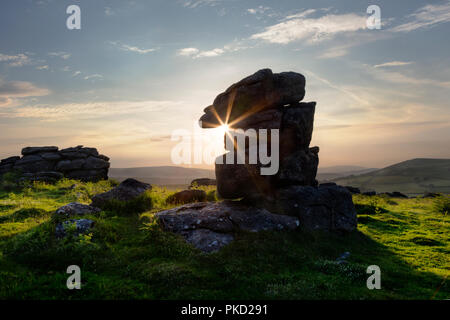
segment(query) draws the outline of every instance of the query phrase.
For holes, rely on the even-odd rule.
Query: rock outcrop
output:
[[[216,181],[215,179],[205,178],[199,178],[191,181],[191,183],[189,187],[189,189],[201,186],[216,186]]]
[[[233,139],[224,145],[230,153],[217,157],[216,162],[217,193],[224,199],[235,199],[242,198],[242,202],[250,206],[257,206],[266,208],[273,213],[297,216],[303,229],[334,231],[353,231],[356,227],[356,213],[350,193],[346,188],[331,184],[319,186],[316,177],[319,160],[319,147],[309,147],[312,137],[316,102],[301,102],[305,94],[305,79],[303,75],[292,72],[286,72],[275,74],[269,69],[263,69],[231,86],[225,92],[218,95],[213,104],[204,110],[205,114],[200,119],[200,126],[204,128],[215,127],[225,123],[230,127],[230,132],[225,134],[225,141]],[[258,149],[266,148],[267,155],[272,148],[271,132],[278,132],[279,169],[274,175],[262,175],[261,170],[265,165],[259,160],[250,164],[251,151],[248,143],[252,139],[256,142]],[[241,135],[245,135],[246,142],[244,151],[245,163],[238,163],[236,153],[243,146],[238,144]],[[266,128],[268,135],[267,142],[257,134],[255,138],[251,136],[250,131],[258,132]],[[232,151],[236,154],[234,164],[227,161]]]
[[[22,173],[22,180],[43,181],[51,182],[65,177],[71,179],[75,179],[85,181],[95,181],[108,179],[108,172],[110,165],[108,157],[98,153],[97,149],[80,146],[68,148],[60,150],[55,146],[46,146],[42,147],[27,147],[22,149],[22,157],[11,157],[0,161],[0,175],[13,170],[17,171]]]
[[[164,229],[181,235],[190,243],[199,249],[205,252],[213,252],[230,243],[234,239],[236,232],[253,232],[277,230],[294,230],[299,226],[299,222],[298,218],[285,215],[272,214],[267,210],[263,208],[253,208],[234,201],[225,201],[216,203],[210,202],[195,203],[156,213],[155,216]]]

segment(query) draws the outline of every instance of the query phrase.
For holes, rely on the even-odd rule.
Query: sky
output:
[[[171,136],[180,128],[194,139],[200,135],[210,135],[219,145],[224,142],[220,132],[197,129],[197,121],[216,96],[232,84],[262,68],[271,68],[274,72],[295,71],[306,76],[306,101],[317,101],[312,146],[320,145],[320,166],[351,165],[382,167],[413,158],[450,158],[450,1],[350,1],[311,0],[306,1],[187,0],[2,0],[0,6],[0,158],[19,154],[22,147],[30,146],[56,145],[62,148],[79,145],[94,147],[111,158],[112,167],[174,165],[170,154],[177,143]],[[81,30],[68,30],[66,8],[77,4],[81,10]],[[381,29],[367,29],[367,8],[371,5],[380,6]],[[212,164],[200,163],[192,167],[213,168]]]

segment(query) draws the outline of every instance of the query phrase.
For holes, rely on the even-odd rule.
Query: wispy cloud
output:
[[[19,54],[13,55],[9,55],[1,54],[0,52],[0,62],[7,62],[8,65],[12,67],[20,67],[31,63],[31,59],[26,55],[21,53]]]
[[[412,14],[408,15],[407,17],[410,21],[390,29],[390,31],[397,32],[408,32],[422,28],[431,27],[435,26],[439,24],[450,22],[450,1],[443,1],[446,3],[434,5],[427,5],[422,7]]]
[[[286,17],[282,22],[268,27],[262,32],[251,35],[251,39],[263,40],[271,43],[284,44],[300,40],[305,40],[309,43],[316,42],[332,38],[338,34],[356,31],[366,29],[366,17],[352,13],[339,15],[329,14],[316,18],[306,18],[316,11],[311,9],[300,13]]]
[[[183,0],[182,3],[183,6],[191,9],[203,6],[215,6],[222,0]]]
[[[0,79],[0,107],[10,106],[15,98],[21,98],[43,96],[50,94],[50,90],[44,88],[40,88],[36,86],[30,82],[22,81],[7,81]]]
[[[153,112],[160,111],[172,106],[179,106],[182,102],[166,101],[158,101],[150,100],[148,101],[110,101],[83,103],[72,103],[56,105],[40,105],[26,106],[19,108],[15,108],[3,116],[10,118],[36,118],[45,121],[53,121],[91,119],[101,118],[108,116],[132,114],[136,114],[142,112]]]
[[[128,44],[123,44],[119,42],[115,41],[109,41],[110,44],[116,46],[122,50],[136,53],[141,54],[145,54],[153,52],[157,50],[157,48],[150,48],[146,49],[140,48],[136,46],[126,45]]]
[[[48,55],[50,56],[57,57],[61,58],[65,60],[69,59],[71,56],[71,54],[63,51],[59,51],[61,52],[49,52]]]
[[[36,69],[39,70],[48,70],[49,68],[49,66],[47,65],[43,65],[41,66],[37,66]]]
[[[408,65],[412,64],[412,62],[398,61],[390,61],[392,62],[388,62],[380,64],[374,65],[374,68],[391,67],[401,66]]]
[[[111,16],[115,15],[115,13],[111,7],[105,7],[105,8],[104,12],[106,16]]]
[[[99,74],[90,74],[92,75],[88,75],[83,78],[86,80],[99,79],[103,79],[103,75]]]
[[[79,71],[75,71],[72,76],[75,77],[81,74],[83,72]]]
[[[185,48],[178,50],[177,55],[182,56],[190,57],[194,58],[213,57],[219,56],[225,53],[225,49],[217,48],[210,50],[202,51],[196,48]]]

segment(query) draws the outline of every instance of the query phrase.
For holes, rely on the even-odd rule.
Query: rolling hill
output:
[[[409,160],[367,173],[359,175],[352,175],[345,177],[332,179],[339,184],[357,187],[364,191],[374,190],[378,192],[386,192],[399,191],[410,195],[417,194],[421,194],[425,192],[435,192],[450,193],[450,159],[430,159],[418,158]]]
[[[109,177],[121,181],[127,178],[134,178],[144,182],[159,185],[172,186],[189,185],[193,179],[200,178],[211,178],[215,179],[215,175],[214,170],[178,167],[174,166],[157,166],[153,167],[120,168],[111,168],[109,172]]]
[[[342,166],[321,167],[319,166],[317,175],[317,179],[320,182],[330,181],[338,178],[345,177],[352,175],[358,175],[378,170],[378,168],[370,168],[358,166],[340,165]]]

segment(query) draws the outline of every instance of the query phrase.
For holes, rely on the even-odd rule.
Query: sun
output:
[[[220,131],[224,133],[227,133],[229,130],[230,129],[228,124],[222,124],[219,128]]]

